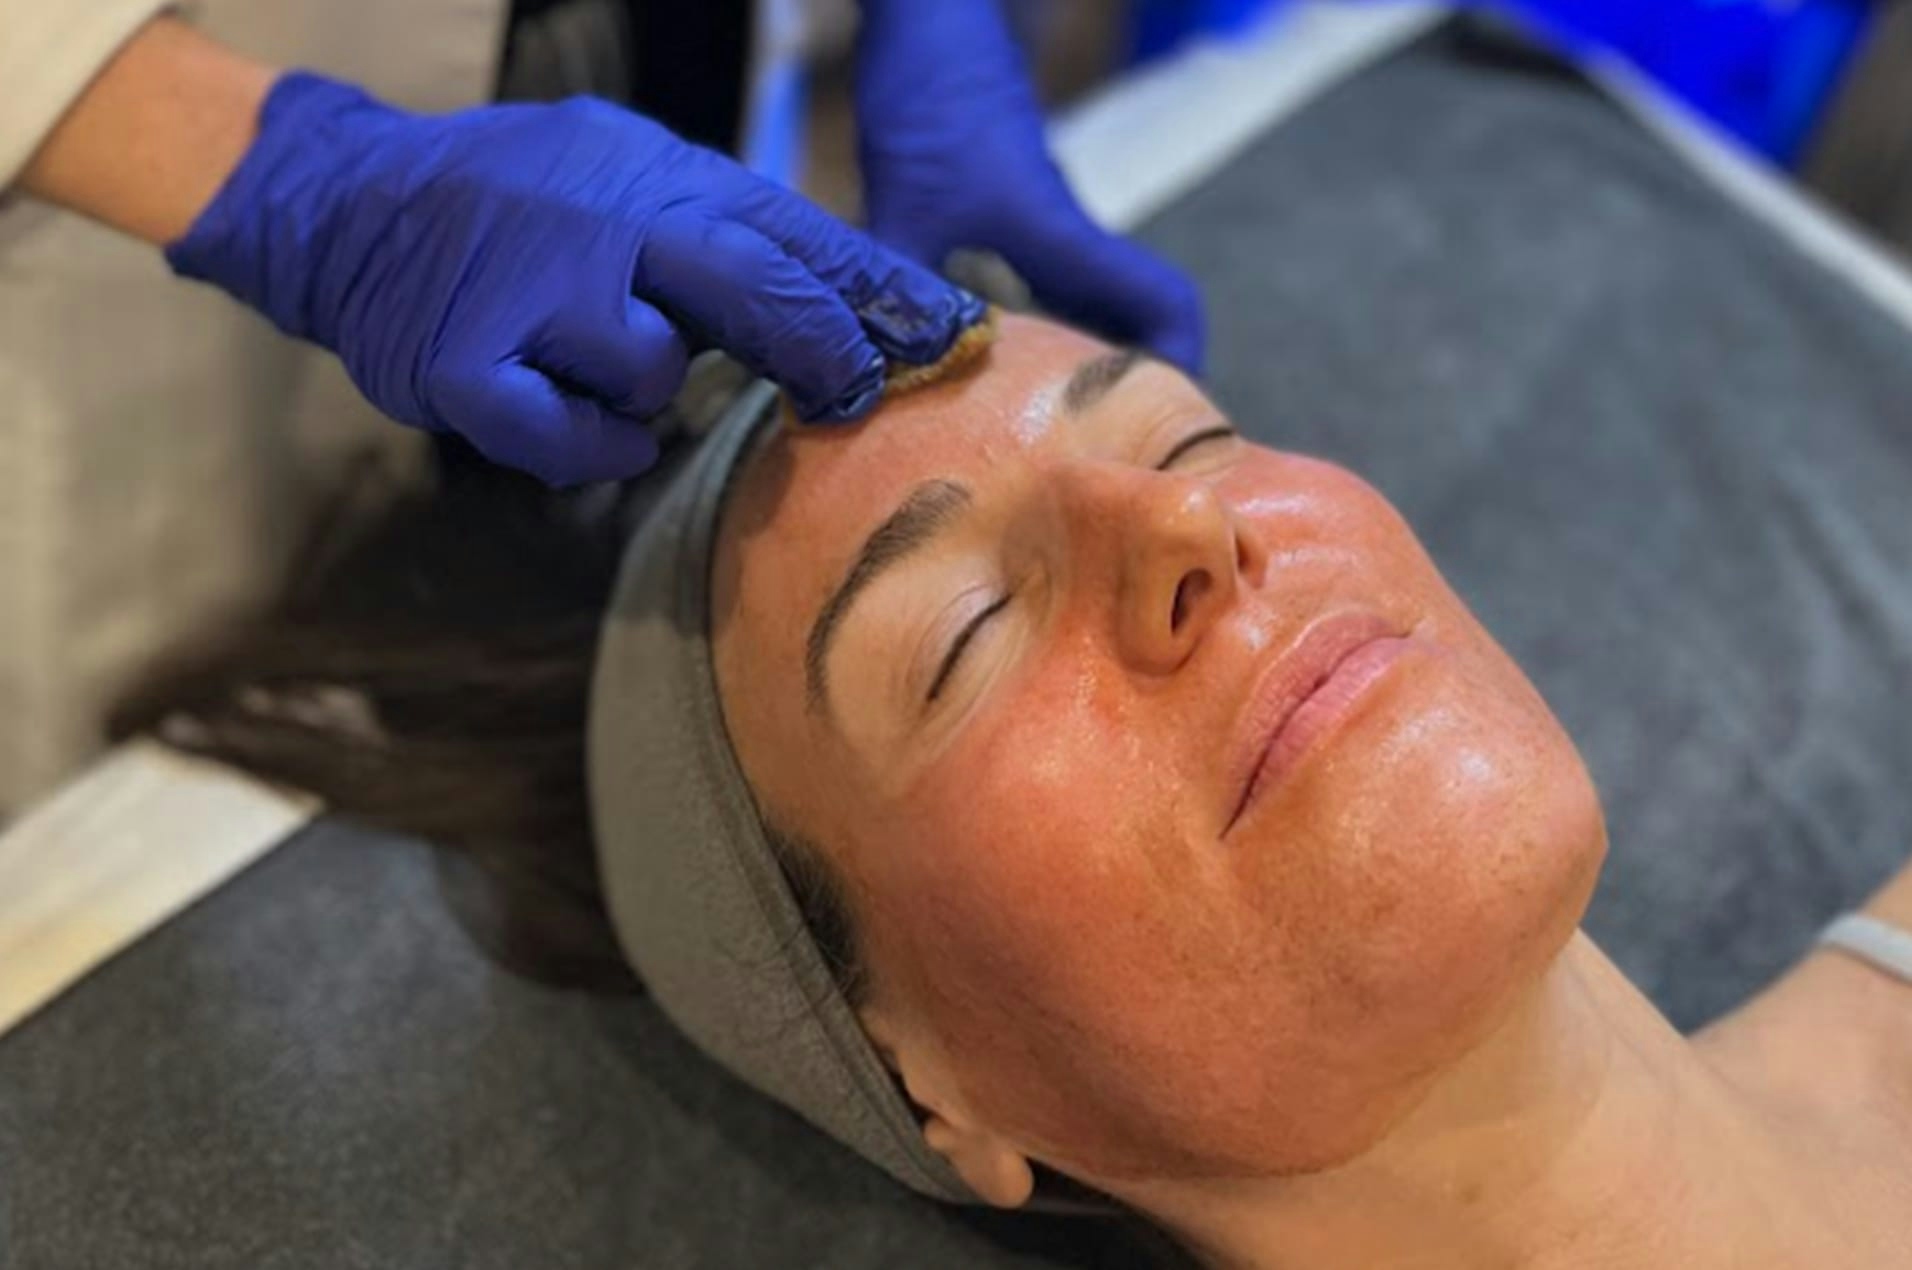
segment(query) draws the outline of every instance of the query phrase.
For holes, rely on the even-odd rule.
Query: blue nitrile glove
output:
[[[1155,255],[1098,227],[1076,201],[1047,151],[1040,108],[1021,56],[994,0],[864,0],[857,52],[856,110],[869,225],[875,236],[930,267],[940,268],[949,252],[958,247],[994,249],[1023,277],[1039,302],[1058,315],[1117,340],[1147,348],[1193,373],[1199,370],[1205,342],[1200,296],[1190,279]]]
[[[219,194],[166,256],[179,273],[213,282],[263,312],[285,331],[336,351],[361,391],[384,412],[409,425],[459,433],[490,458],[560,485],[632,475],[654,462],[657,444],[639,423],[663,408],[682,384],[689,345],[714,344],[783,386],[806,421],[850,420],[866,414],[881,397],[887,357],[931,363],[982,310],[977,299],[719,154],[687,144],[656,123],[600,101],[498,106],[433,117],[397,111],[344,84],[296,72],[276,84],[263,106],[257,139]]]

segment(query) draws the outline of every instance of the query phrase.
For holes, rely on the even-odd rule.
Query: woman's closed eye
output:
[[[925,698],[926,703],[934,703],[948,683],[967,647],[986,622],[1001,612],[1013,598],[1013,593],[1003,595],[982,609],[957,633],[943,659],[930,685]]]
[[[1167,471],[1186,455],[1208,444],[1238,439],[1239,434],[1232,427],[1225,425],[1215,425],[1196,432],[1184,438],[1173,446],[1168,453],[1156,466],[1157,471]]]
[[[1013,592],[1001,596],[976,613],[954,636],[925,694],[925,705],[935,703],[949,683],[971,643],[988,622],[1002,612],[1014,597]],[[1155,467],[1156,471],[1167,471],[1187,455],[1209,445],[1237,440],[1240,436],[1231,426],[1213,425],[1198,431],[1178,441]]]

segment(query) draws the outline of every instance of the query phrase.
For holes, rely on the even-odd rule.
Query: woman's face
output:
[[[1185,377],[1045,321],[1010,318],[980,372],[889,405],[861,429],[785,431],[750,464],[726,509],[715,580],[715,652],[726,719],[745,772],[770,817],[819,845],[844,883],[874,981],[867,1021],[921,1103],[1087,1181],[1323,1169],[1370,1147],[1541,973],[1578,924],[1606,846],[1598,802],[1575,749],[1534,689],[1444,583],[1409,528],[1378,492],[1336,465],[1245,443]]]

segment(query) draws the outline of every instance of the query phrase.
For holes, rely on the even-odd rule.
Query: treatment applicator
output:
[[[894,361],[889,364],[884,391],[884,401],[893,400],[902,395],[946,381],[969,369],[997,339],[996,307],[990,305],[978,321],[963,331],[939,360],[927,365],[915,365]]]

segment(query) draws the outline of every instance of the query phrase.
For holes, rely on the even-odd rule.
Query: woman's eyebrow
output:
[[[857,597],[885,570],[926,546],[972,500],[969,489],[953,481],[938,479],[920,483],[866,539],[845,576],[820,609],[806,639],[805,672],[807,707],[814,712],[827,704],[829,651],[835,636]],[[1059,396],[1064,412],[1077,416],[1095,407],[1135,368],[1154,359],[1143,350],[1122,347],[1078,363]]]
[[[1127,375],[1138,366],[1154,359],[1142,349],[1122,348],[1087,360],[1077,366],[1064,387],[1061,397],[1062,406],[1068,414],[1078,415],[1092,409]]]
[[[881,573],[929,544],[971,501],[971,492],[963,485],[938,478],[917,485],[865,540],[851,566],[816,616],[806,641],[805,674],[809,710],[816,710],[826,703],[828,686],[827,667],[830,645],[854,601]]]

